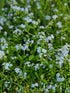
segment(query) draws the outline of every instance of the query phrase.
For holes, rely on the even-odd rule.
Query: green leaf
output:
[[[0,13],[3,11],[1,11],[4,5],[4,1],[6,0],[0,0]]]
[[[69,93],[66,91],[65,89],[65,93]]]
[[[18,59],[21,61],[23,61],[23,58],[19,55],[18,54]]]
[[[34,57],[34,55],[30,55],[29,58],[29,60],[32,60]]]
[[[36,75],[38,79],[40,79],[38,73],[36,71],[35,74]]]
[[[47,80],[43,79],[40,79],[46,84],[47,84]]]

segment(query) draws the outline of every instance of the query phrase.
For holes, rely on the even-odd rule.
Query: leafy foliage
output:
[[[2,13],[2,9],[4,5],[5,1],[6,0],[0,0],[0,15]]]
[[[2,14],[0,17],[0,93],[46,93],[70,93],[70,47],[70,8],[69,10],[70,6],[69,0],[6,0],[5,6],[4,3],[4,1],[2,0],[3,5],[1,6]]]

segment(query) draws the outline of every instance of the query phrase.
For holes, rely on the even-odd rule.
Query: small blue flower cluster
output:
[[[66,79],[64,77],[60,78],[60,73],[57,73],[56,76],[58,82],[63,81]]]

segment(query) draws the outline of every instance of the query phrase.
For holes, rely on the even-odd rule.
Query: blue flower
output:
[[[48,36],[48,40],[52,40],[51,36]]]
[[[59,62],[60,69],[62,66],[62,62]]]
[[[52,4],[51,7],[54,7],[56,5]]]
[[[58,73],[57,72],[56,77],[59,77],[60,75],[60,73]]]
[[[0,49],[5,49],[5,45],[4,45],[0,47],[2,48]]]
[[[38,53],[41,53],[41,47],[38,47],[37,50]]]
[[[70,89],[67,87],[66,89],[68,93],[70,93]]]
[[[70,63],[70,58],[68,60]]]
[[[52,87],[53,91],[55,91],[55,86]]]
[[[62,76],[61,81],[64,81],[66,79],[63,77]]]
[[[44,53],[40,53],[39,55],[40,59],[41,57],[43,54]]]
[[[55,87],[57,87],[57,84],[55,84]]]
[[[46,20],[50,20],[52,18],[48,15],[45,16]]]
[[[25,79],[27,75],[27,74],[25,71],[24,76]]]
[[[60,90],[62,90],[62,86],[60,86]]]
[[[45,92],[48,93],[48,89],[46,87]]]
[[[0,30],[2,30],[4,28],[0,26]]]
[[[35,86],[35,84],[32,84],[31,87],[34,88]]]
[[[65,6],[67,6],[67,3],[64,3]]]
[[[57,78],[58,83],[60,80],[61,82],[61,78]]]
[[[38,83],[35,83],[35,86],[38,87],[39,86]]]
[[[53,68],[53,65],[51,64],[48,66],[51,68]]]
[[[48,51],[46,49],[42,49],[42,52],[45,53]]]
[[[26,27],[24,26],[26,25],[22,24],[20,25],[19,26],[19,27],[24,28]]]
[[[21,46],[21,49],[24,50],[28,49],[28,46],[26,44],[25,46]]]
[[[57,15],[53,15],[52,18],[55,19],[59,17]]]
[[[20,72],[20,68],[15,68],[15,72],[18,73]]]
[[[5,66],[5,70],[10,70],[9,66],[10,67],[14,66],[13,65],[8,63],[2,63],[4,64],[1,64]]]
[[[62,23],[61,22],[57,22],[58,28],[61,28],[62,27]]]
[[[50,85],[49,84],[48,89],[51,89],[52,87],[52,85]]]
[[[59,33],[58,29],[56,33],[59,34],[60,32]]]
[[[0,58],[1,58],[5,55],[4,51],[1,51],[0,49]]]

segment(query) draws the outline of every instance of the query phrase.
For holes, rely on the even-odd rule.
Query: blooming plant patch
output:
[[[3,8],[2,9],[2,15],[0,15],[0,93],[70,93],[70,0],[5,0],[5,3]]]

